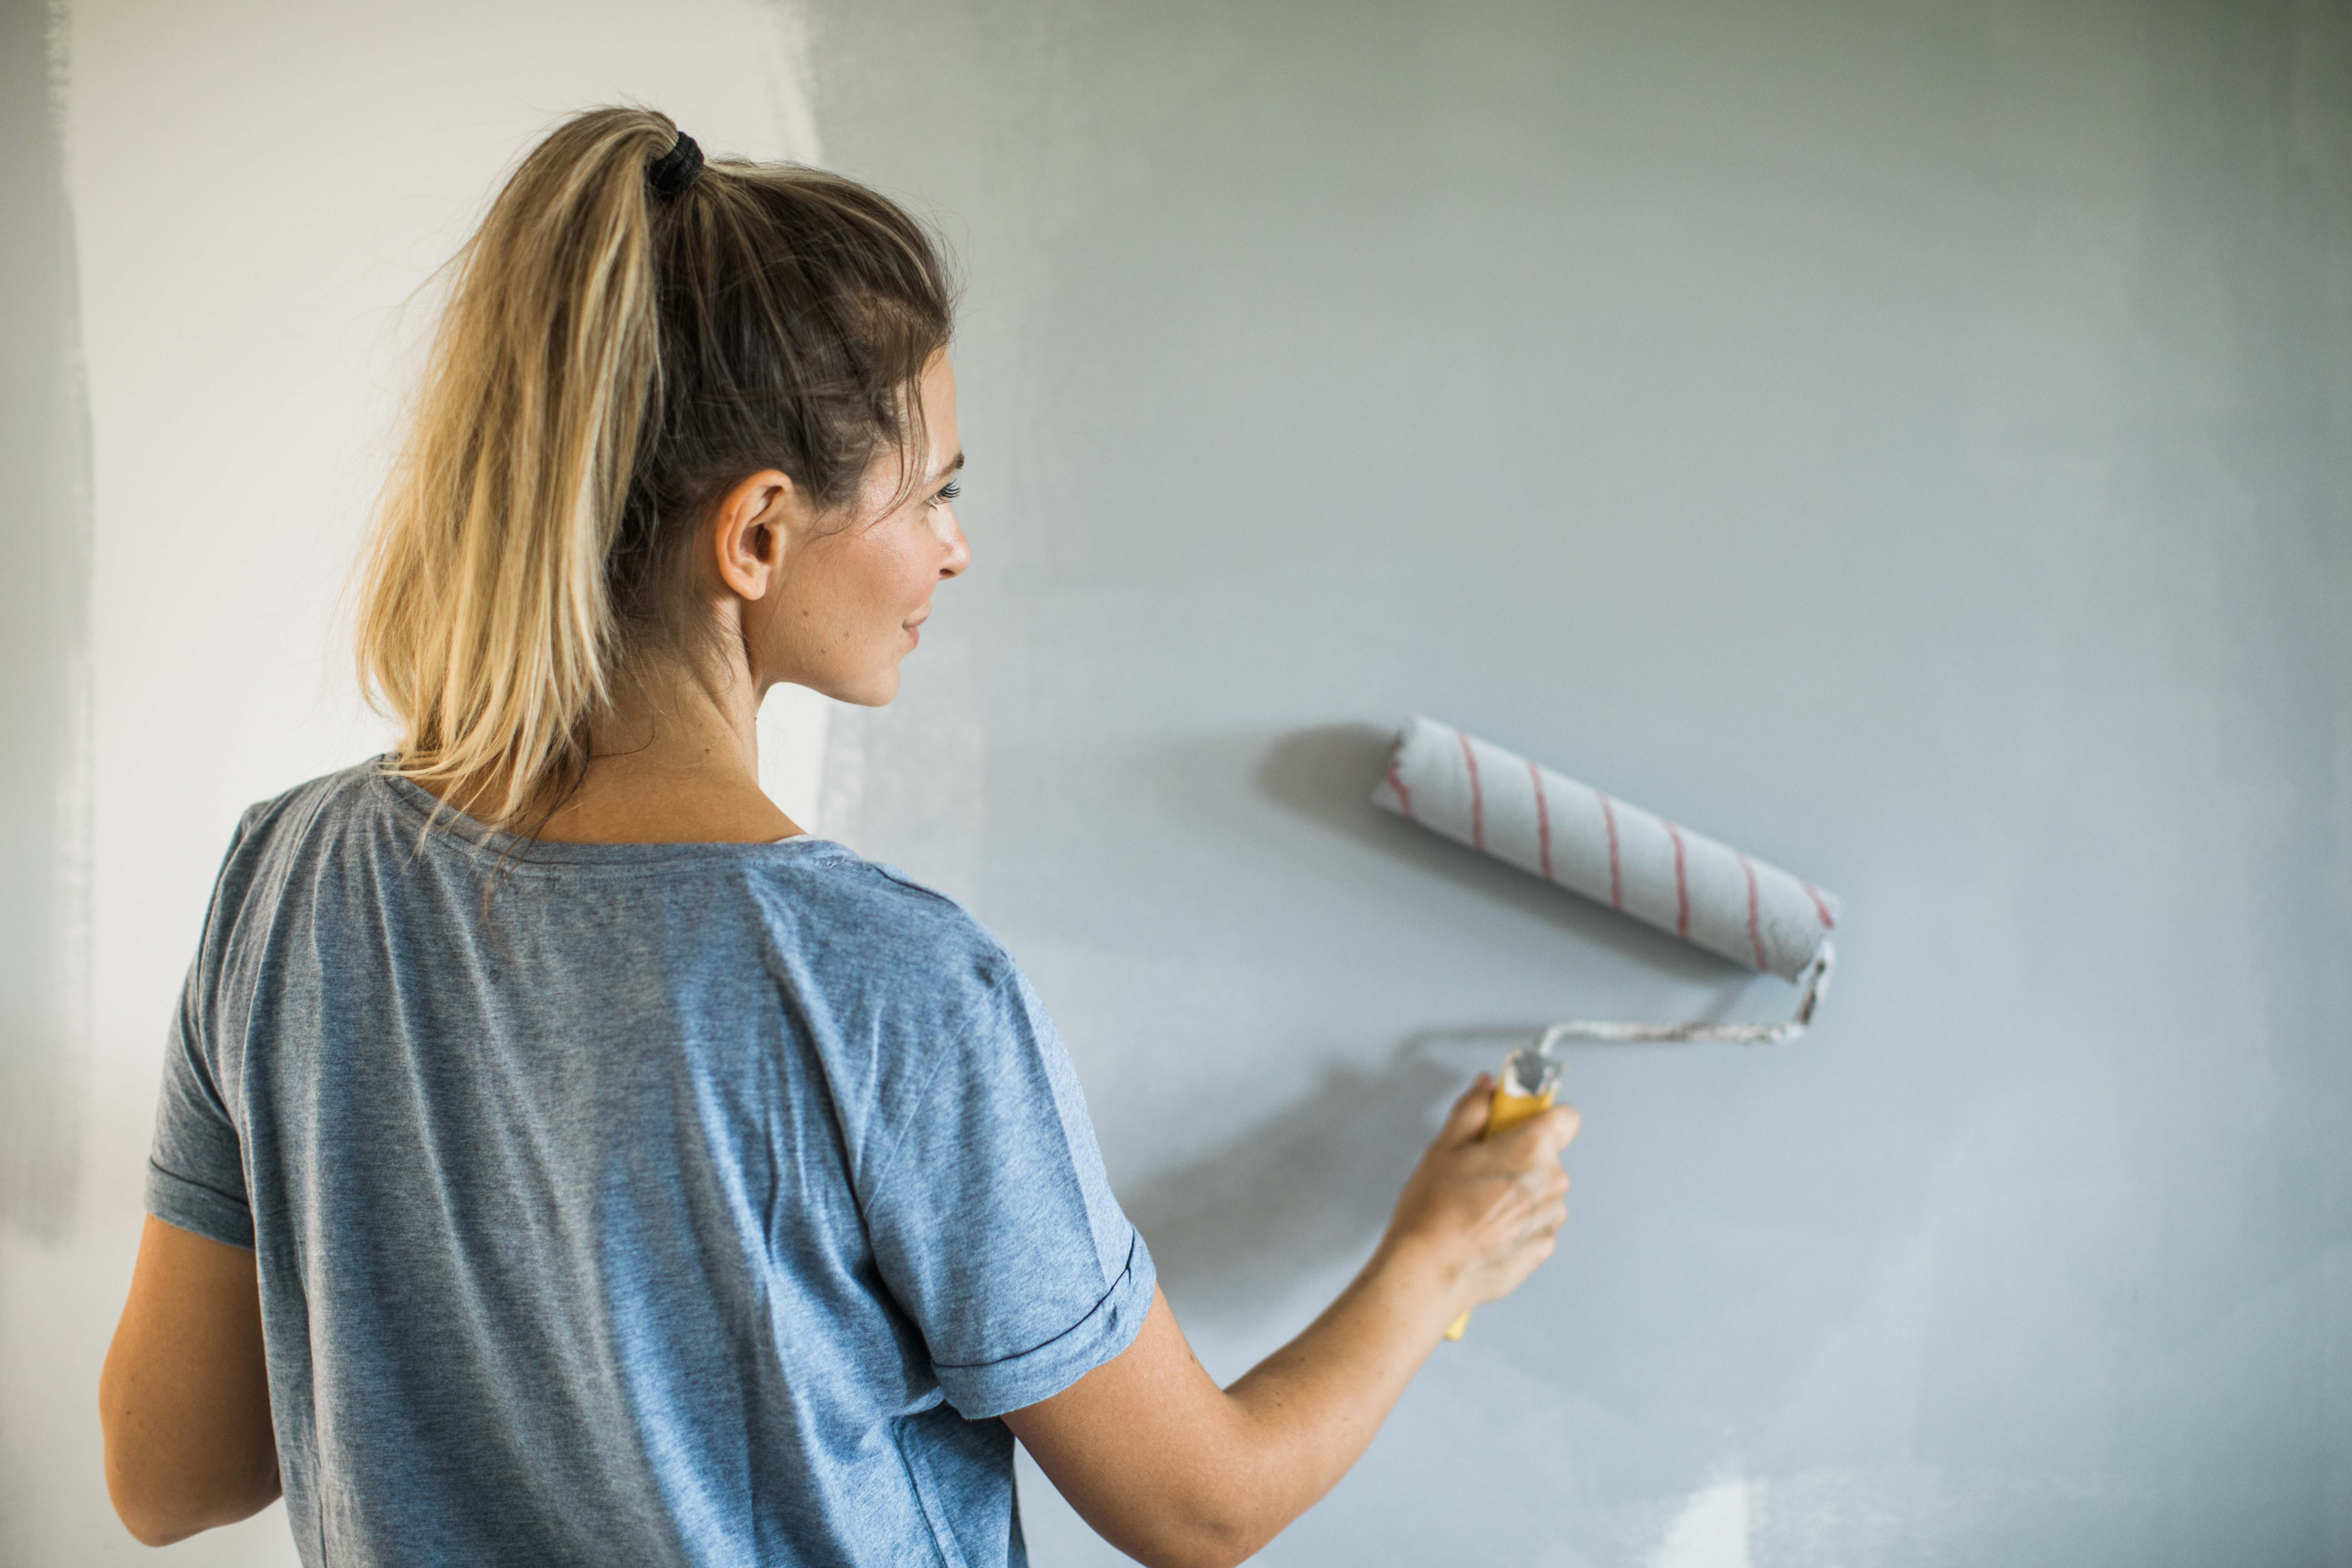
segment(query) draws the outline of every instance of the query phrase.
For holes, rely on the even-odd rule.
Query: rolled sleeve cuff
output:
[[[946,1399],[967,1420],[979,1420],[1033,1405],[1063,1391],[1090,1371],[1120,1354],[1135,1341],[1144,1324],[1155,1293],[1156,1268],[1139,1232],[1134,1232],[1126,1268],[1087,1315],[1056,1337],[1024,1352],[992,1362],[960,1365],[935,1363],[934,1369]]]
[[[251,1211],[245,1200],[205,1186],[163,1169],[151,1160],[146,1178],[144,1202],[147,1212],[171,1225],[224,1244],[252,1251],[255,1245]]]

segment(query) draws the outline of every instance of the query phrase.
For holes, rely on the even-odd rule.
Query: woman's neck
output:
[[[803,831],[759,788],[756,718],[758,700],[744,671],[713,678],[643,679],[631,682],[590,732],[590,761],[583,780],[537,828],[535,837],[551,842],[586,843],[771,842]],[[461,807],[469,792],[450,791],[443,797]],[[500,799],[499,790],[484,790],[472,798]]]

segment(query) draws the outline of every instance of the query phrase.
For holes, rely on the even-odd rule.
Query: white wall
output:
[[[250,1],[197,5],[92,0],[63,11],[64,130],[92,438],[91,777],[56,781],[89,801],[95,866],[88,1033],[62,1149],[79,1181],[46,1231],[18,1225],[0,1243],[0,1561],[54,1567],[142,1554],[112,1518],[102,1491],[93,1380],[129,1279],[163,1026],[195,939],[213,873],[242,806],[379,749],[383,731],[357,701],[331,616],[373,486],[416,313],[403,304],[462,237],[501,167],[561,112],[595,102],[634,99],[671,112],[712,153],[809,158],[817,153],[793,14],[744,0],[325,6]],[[788,811],[814,797],[823,712],[808,704],[765,727]],[[190,1563],[292,1562],[279,1509],[173,1551]]]

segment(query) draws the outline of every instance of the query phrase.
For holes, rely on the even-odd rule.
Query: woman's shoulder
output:
[[[224,892],[247,880],[260,863],[296,851],[324,819],[339,816],[368,803],[383,767],[383,758],[372,759],[304,782],[244,808],[232,832],[219,878]]]
[[[386,759],[379,756],[299,783],[272,796],[249,805],[241,815],[238,830],[241,836],[289,819],[313,817],[332,805],[354,805],[367,800],[387,771]]]
[[[902,974],[916,964],[937,976],[953,973],[989,988],[1012,982],[1019,972],[1003,944],[962,902],[888,863],[871,859],[835,841],[803,837],[769,847],[772,853],[747,864],[747,881],[778,933],[837,959],[851,958]]]

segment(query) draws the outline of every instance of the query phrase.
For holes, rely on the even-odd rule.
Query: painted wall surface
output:
[[[2312,1564],[2352,1562],[2352,6],[2270,0],[1391,5],[827,0],[814,12],[819,121],[836,164],[930,204],[961,248],[971,286],[960,354],[972,573],[943,594],[899,704],[864,723],[862,847],[964,894],[1029,966],[1073,1046],[1118,1184],[1211,1370],[1231,1376],[1297,1328],[1364,1256],[1436,1107],[1517,1030],[1559,1016],[1774,1016],[1790,995],[1372,811],[1381,730],[1423,710],[1812,877],[1846,898],[1841,974],[1819,1030],[1787,1049],[1622,1048],[1578,1055],[1571,1228],[1550,1267],[1435,1358],[1362,1465],[1263,1558],[1282,1564]],[[1024,1494],[1041,1563],[1110,1562],[1034,1479]]]
[[[1368,5],[823,0],[805,17],[738,0],[380,7],[81,0],[54,34],[63,120],[32,112],[41,7],[5,8],[7,482],[40,528],[0,531],[8,971],[0,1279],[0,1563],[141,1557],[105,1510],[91,1392],[129,1269],[163,1026],[237,809],[375,748],[329,623],[413,336],[401,304],[457,241],[495,172],[553,114],[617,96],[666,107],[712,149],[828,158],[933,212],[962,254],[971,577],[943,592],[899,703],[876,715],[779,703],[769,778],[792,811],[970,900],[1030,967],[1078,1059],[1116,1180],[1210,1369],[1232,1376],[1299,1327],[1362,1258],[1439,1105],[1524,1029],[1559,1016],[1773,1016],[1790,994],[1373,811],[1381,729],[1426,710],[1791,868],[1845,896],[1841,976],[1818,1030],[1782,1050],[1626,1047],[1578,1054],[1574,1218],[1558,1259],[1436,1358],[1358,1471],[1264,1556],[1283,1564],[2304,1564],[2352,1561],[2352,9],[2334,0]],[[1024,1506],[1042,1568],[1113,1561],[1030,1470]],[[292,1562],[277,1510],[173,1552],[188,1563]]]

